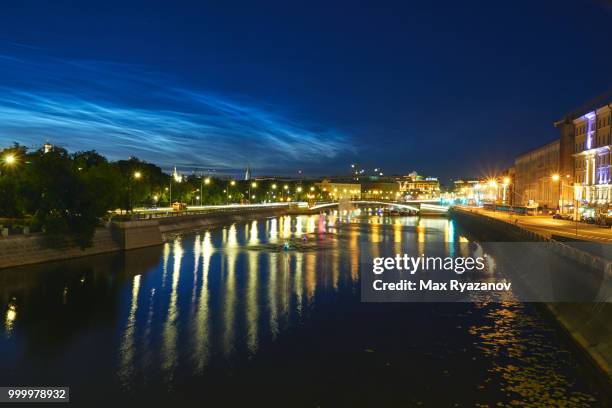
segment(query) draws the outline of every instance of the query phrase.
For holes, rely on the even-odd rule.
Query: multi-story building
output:
[[[440,198],[440,184],[438,179],[434,177],[424,177],[419,175],[415,172],[413,172],[408,175],[403,177],[398,180],[399,186],[399,191],[404,199],[412,200],[421,199],[427,200]]]
[[[518,156],[515,160],[515,177],[511,200],[517,205],[530,206],[536,206],[552,209],[558,208],[560,187],[559,173],[560,141],[556,140]]]
[[[606,104],[577,118],[573,121],[575,130],[574,147],[575,200],[582,204],[593,208],[597,207],[606,213],[612,200],[612,186],[610,150],[612,146],[611,118],[612,110],[612,104]]]
[[[480,189],[481,184],[480,180],[476,179],[460,179],[453,181],[453,188],[451,192],[449,199],[455,200],[464,204],[477,204],[478,200],[478,192]]]

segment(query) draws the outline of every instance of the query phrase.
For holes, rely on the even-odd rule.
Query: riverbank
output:
[[[612,328],[609,324],[612,320],[612,303],[608,302],[601,303],[543,303],[545,311],[554,317],[563,330],[584,353],[588,358],[604,375],[607,379],[608,383],[612,383]],[[458,222],[482,234],[484,239],[494,241],[502,238],[511,241],[556,242],[549,237],[526,227],[520,222],[516,223],[511,220],[488,216],[482,213],[454,207],[451,214]],[[603,268],[606,274],[610,275],[609,261],[569,246],[559,243],[554,246],[565,256],[591,267]]]
[[[143,220],[111,222],[108,226],[99,228],[95,232],[91,247],[84,249],[68,244],[61,245],[56,248],[49,248],[43,244],[42,234],[18,235],[0,238],[0,269],[82,257],[107,253],[161,245],[166,238],[166,234],[182,231],[194,230],[229,223],[245,221],[259,218],[289,214],[299,215],[299,210],[290,210],[286,208],[255,209],[244,213],[232,212],[198,214],[175,217],[160,218]]]

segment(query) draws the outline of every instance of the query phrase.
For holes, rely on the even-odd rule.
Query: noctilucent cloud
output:
[[[512,164],[514,156],[558,137],[553,122],[612,87],[610,40],[612,36],[612,6],[608,0],[424,1],[325,1],[293,2],[271,1],[200,1],[148,2],[126,1],[85,2],[24,0],[0,5],[0,147],[15,142],[39,146],[47,140],[73,151],[95,149],[115,160],[135,156],[165,167],[201,168],[236,173],[250,164],[255,174],[316,175],[348,173],[352,162],[366,169],[381,168],[387,175],[415,171],[444,179],[490,175]]]
[[[148,71],[142,67],[97,61],[57,60],[47,58],[43,61],[0,55],[0,73],[5,79],[18,72],[23,81],[22,86],[0,86],[0,130],[3,140],[13,140],[29,146],[35,146],[49,140],[73,151],[96,149],[114,158],[135,156],[163,165],[189,169],[214,168],[223,171],[234,171],[249,166],[270,171],[284,171],[305,161],[324,162],[334,159],[341,151],[351,150],[347,137],[332,129],[316,126],[306,120],[294,120],[289,112],[281,112],[279,108],[246,98],[232,98],[182,87],[168,77]]]

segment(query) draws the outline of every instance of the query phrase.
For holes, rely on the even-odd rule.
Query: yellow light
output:
[[[136,179],[140,179],[142,176],[141,172],[137,171],[135,172],[134,173],[134,178]]]
[[[503,180],[504,184],[510,184],[511,181],[509,177],[505,177]]]
[[[209,185],[211,181],[212,180],[208,177],[204,180],[204,184]]]
[[[251,185],[254,189],[255,188],[257,187],[257,183],[256,182],[252,182]]]
[[[235,186],[236,183],[233,179],[230,183],[231,186]]]
[[[301,192],[302,191],[302,187],[297,187],[297,192]]]
[[[310,191],[315,191],[315,187],[313,186],[311,186],[310,189]]]
[[[552,176],[552,180],[556,182],[559,181],[560,177],[559,174],[553,174]]]
[[[154,195],[153,197],[154,201],[158,201],[158,197],[159,199],[158,195]]]
[[[272,184],[271,188],[275,190],[277,187],[277,185],[276,184]]]
[[[4,161],[6,165],[11,165],[15,164],[17,160],[14,154],[8,154],[4,157]]]
[[[289,186],[288,185],[284,185],[283,189],[284,188],[286,190],[288,190]]]
[[[491,187],[495,187],[497,186],[497,182],[495,180],[491,179],[488,183],[489,186]]]

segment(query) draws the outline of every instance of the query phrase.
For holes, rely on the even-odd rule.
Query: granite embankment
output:
[[[285,208],[273,208],[230,213],[229,212],[187,215],[131,221],[112,222],[108,225],[97,229],[93,238],[92,246],[86,249],[82,249],[68,243],[51,249],[43,244],[43,238],[40,234],[18,235],[0,238],[0,269],[5,268],[73,258],[158,245],[163,244],[165,234],[180,231],[187,231],[258,218],[281,215],[289,213],[296,214],[296,210],[289,210]]]
[[[541,303],[543,309],[559,322],[561,328],[574,342],[604,375],[605,381],[612,387],[612,319],[612,293],[607,293],[605,301],[595,303],[555,302]],[[585,268],[595,268],[605,275],[605,281],[609,282],[612,277],[612,261],[606,258],[582,251],[565,243],[556,241],[546,236],[515,223],[493,218],[479,213],[461,209],[452,209],[451,215],[457,222],[468,230],[473,231],[483,239],[491,241],[549,242],[552,250],[573,261],[581,263]]]

